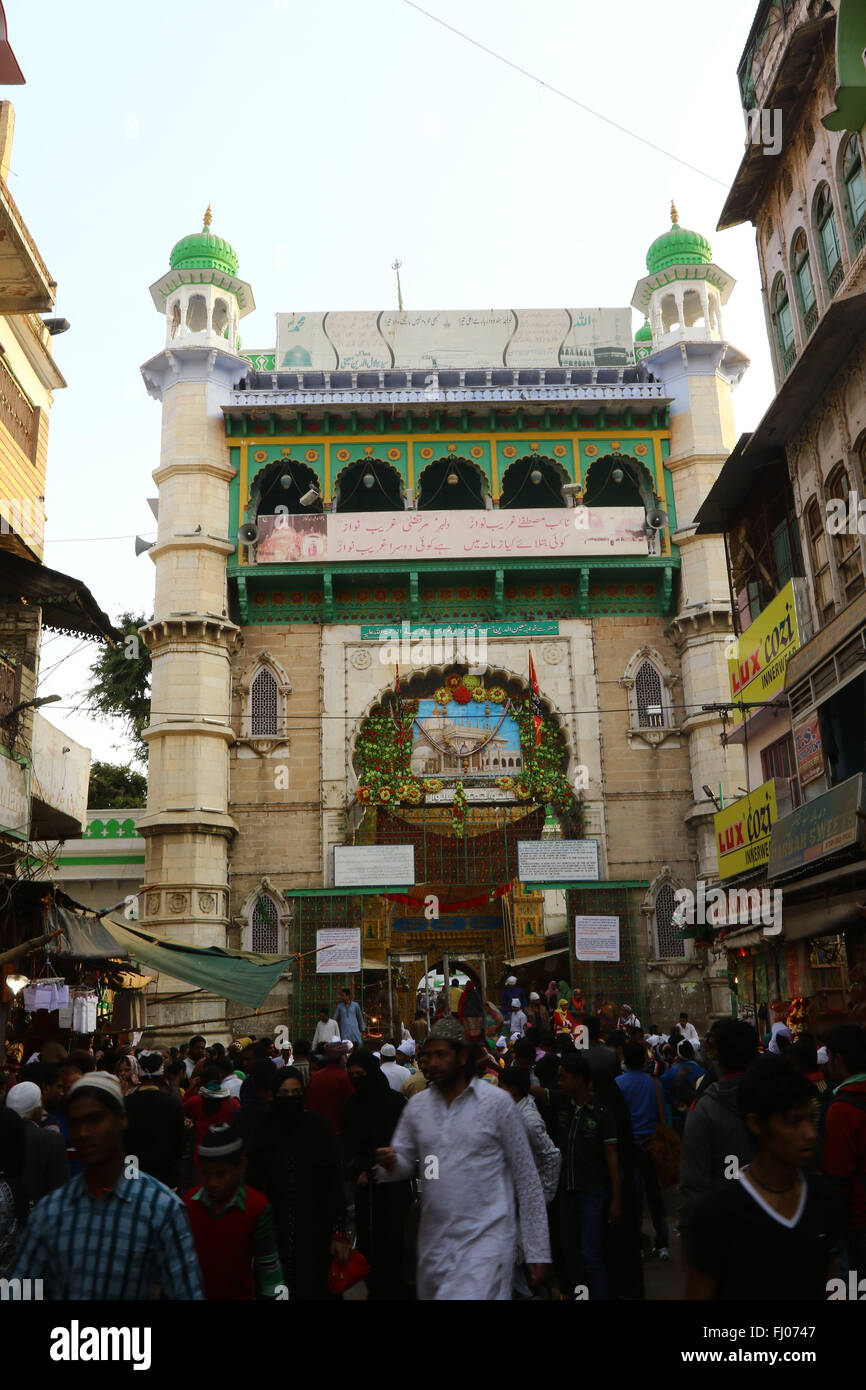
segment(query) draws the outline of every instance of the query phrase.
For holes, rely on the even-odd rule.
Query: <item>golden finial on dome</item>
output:
[[[203,224],[203,230],[208,231],[212,222],[212,208],[209,203],[204,215]]]
[[[672,199],[670,212],[672,225],[677,225],[679,220],[677,209]]]

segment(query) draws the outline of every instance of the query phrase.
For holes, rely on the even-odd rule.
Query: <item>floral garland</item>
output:
[[[421,805],[426,794],[434,794],[449,786],[455,787],[451,821],[453,833],[460,838],[465,833],[467,796],[462,780],[415,776],[411,769],[412,725],[420,707],[417,699],[402,700],[402,742],[396,724],[396,709],[393,705],[367,719],[356,743],[355,765],[359,781],[357,799],[362,805]],[[512,793],[519,803],[549,804],[569,826],[570,833],[580,836],[582,828],[581,805],[564,771],[567,759],[557,722],[550,713],[543,716],[540,742],[537,748],[528,698],[516,711],[524,767],[516,776],[502,775],[493,780],[498,789]],[[434,693],[435,702],[444,707],[452,700],[461,705],[486,703],[505,706],[509,697],[503,686],[486,687],[479,677],[452,675]]]

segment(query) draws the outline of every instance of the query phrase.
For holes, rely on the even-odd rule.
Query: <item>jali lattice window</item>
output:
[[[645,660],[639,667],[635,677],[634,691],[637,710],[639,728],[660,728],[665,726],[665,707],[663,701],[661,676],[649,660]]]
[[[656,894],[653,926],[657,958],[661,959],[682,958],[685,954],[685,941],[677,935],[679,928],[671,921],[676,907],[675,891],[672,884],[664,883]]]
[[[279,733],[279,692],[276,679],[272,672],[264,668],[257,673],[250,687],[249,712],[250,726],[250,737],[275,736]]]
[[[250,912],[250,948],[252,952],[271,954],[279,954],[279,909],[277,903],[270,897],[264,894],[258,894]]]

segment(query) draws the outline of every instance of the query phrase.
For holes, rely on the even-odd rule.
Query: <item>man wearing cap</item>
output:
[[[382,1046],[380,1055],[381,1059],[380,1068],[382,1073],[386,1078],[392,1090],[399,1091],[406,1080],[408,1076],[406,1068],[396,1060],[396,1050],[393,1044],[387,1043]]]
[[[202,1181],[201,1186],[186,1193],[183,1198],[191,1226],[208,1301],[268,1299],[275,1297],[282,1284],[282,1273],[276,1241],[272,1208],[266,1197],[244,1183],[245,1162],[242,1137],[229,1124],[210,1126],[198,1149]]]
[[[378,1180],[394,1182],[418,1176],[423,1197],[418,1240],[417,1290],[419,1300],[481,1301],[510,1299],[518,1230],[516,1204],[519,1208],[520,1243],[535,1284],[546,1278],[550,1252],[544,1197],[523,1124],[508,1094],[470,1074],[465,1033],[455,1020],[445,1019],[435,1025],[425,1047],[425,1065],[430,1085],[407,1104],[389,1147],[376,1150]]]
[[[24,1162],[22,1174],[22,1187],[29,1202],[36,1203],[49,1193],[67,1182],[69,1176],[66,1141],[58,1130],[40,1127],[39,1122],[43,1114],[42,1093],[37,1082],[27,1080],[18,1082],[6,1095],[6,1107],[18,1113],[24,1125]]]
[[[204,1294],[191,1232],[182,1201],[151,1176],[125,1158],[126,1115],[121,1087],[116,1077],[98,1070],[77,1081],[68,1091],[67,1110],[72,1141],[82,1165],[82,1173],[44,1198],[31,1213],[11,1277],[43,1280],[43,1296],[49,1300],[151,1300],[158,1296],[168,1300],[201,1300]]]
[[[515,997],[519,999],[520,1006],[524,1011],[528,1001],[524,989],[518,984],[515,976],[510,975],[506,980],[502,998],[502,1005],[501,1012],[506,1020],[510,1017],[512,1006],[512,1001]]]
[[[163,1054],[158,1051],[142,1050],[138,1057],[140,1086],[124,1100],[129,1121],[126,1136],[127,1153],[135,1155],[142,1170],[150,1174],[168,1187],[176,1190],[180,1188],[185,1137],[184,1115],[181,1103],[170,1091],[165,1079],[165,1064]]]

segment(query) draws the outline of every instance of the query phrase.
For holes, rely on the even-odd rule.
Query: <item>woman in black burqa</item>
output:
[[[337,1249],[336,1235],[344,1230],[344,1204],[339,1146],[329,1123],[319,1115],[305,1110],[302,1074],[292,1066],[276,1070],[272,1082],[273,1104],[254,1129],[247,1148],[247,1184],[265,1195],[271,1203],[283,1275],[292,1300],[328,1299],[327,1278],[331,1260]]]
[[[359,1050],[350,1057],[348,1068],[354,1091],[342,1110],[340,1121],[346,1179],[353,1188],[358,1246],[371,1265],[367,1283],[372,1299],[394,1301],[409,1297],[405,1274],[407,1225],[412,1199],[410,1181],[381,1184],[373,1182],[374,1155],[377,1148],[389,1146],[401,1114],[407,1103],[406,1098],[392,1089],[375,1055]]]

